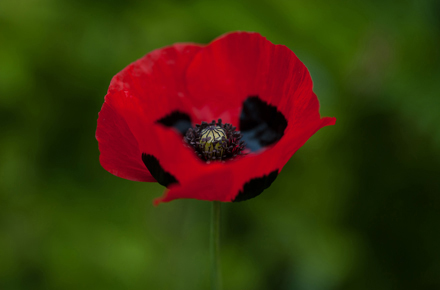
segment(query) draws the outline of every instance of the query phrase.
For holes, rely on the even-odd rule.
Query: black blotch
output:
[[[178,183],[177,179],[172,175],[164,170],[161,166],[157,158],[152,155],[142,153],[142,160],[145,165],[150,172],[152,176],[156,179],[158,183],[166,187],[167,187],[172,184]]]
[[[237,202],[247,200],[255,197],[259,195],[273,183],[277,177],[278,173],[278,169],[273,171],[268,175],[264,175],[263,177],[255,178],[252,179],[248,182],[244,184],[243,189],[238,194],[233,201],[233,202]]]
[[[184,136],[188,129],[192,127],[191,120],[190,116],[184,113],[177,111],[175,111],[170,114],[156,121],[156,122],[168,127],[172,127],[176,130]]]
[[[287,121],[283,114],[277,110],[275,106],[270,105],[263,101],[257,96],[251,96],[244,101],[242,111],[240,117],[240,130],[243,136],[242,140],[246,141],[246,147],[252,151],[256,151],[275,143],[281,139],[287,126]]]

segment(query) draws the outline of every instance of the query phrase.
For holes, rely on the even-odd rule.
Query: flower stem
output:
[[[210,241],[211,261],[211,290],[221,290],[221,285],[220,262],[220,251],[219,247],[220,235],[220,214],[221,202],[217,201],[212,202],[211,227],[211,234],[210,232],[211,237]]]

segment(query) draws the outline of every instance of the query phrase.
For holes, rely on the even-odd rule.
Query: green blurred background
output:
[[[326,290],[335,289],[440,289],[440,1],[391,1],[299,1],[277,0],[172,1],[0,0],[0,289],[209,289],[209,225],[210,203],[196,200],[179,200],[153,208],[152,200],[162,194],[163,188],[157,184],[137,183],[115,177],[101,168],[95,134],[97,115],[112,76],[133,61],[154,49],[177,42],[207,43],[223,33],[236,30],[257,31],[276,44],[285,44],[293,50],[310,70],[321,105],[321,115],[338,117],[337,125],[320,130],[291,159],[273,185],[258,198],[241,203],[223,205],[222,230],[222,261],[225,290],[268,289]]]

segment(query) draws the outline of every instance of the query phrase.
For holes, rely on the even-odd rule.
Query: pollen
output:
[[[240,155],[244,155],[243,151],[245,148],[245,142],[240,140],[242,136],[240,131],[237,131],[235,127],[227,123],[223,124],[221,119],[218,119],[218,122],[212,121],[211,123],[203,122],[200,125],[198,124],[193,128],[188,129],[184,138],[184,140],[188,147],[192,148],[197,156],[206,162],[231,160]]]

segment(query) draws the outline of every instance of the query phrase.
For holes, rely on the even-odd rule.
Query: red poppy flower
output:
[[[335,123],[335,118],[320,118],[318,100],[312,89],[312,80],[306,67],[287,46],[273,44],[257,33],[235,32],[220,37],[207,45],[189,44],[177,44],[153,51],[125,68],[112,79],[105,101],[99,114],[96,136],[99,144],[101,165],[112,174],[129,180],[159,183],[167,187],[164,196],[155,200],[156,204],[180,198],[190,198],[222,202],[240,201],[255,197],[269,187],[291,156],[316,132],[321,128]]]

